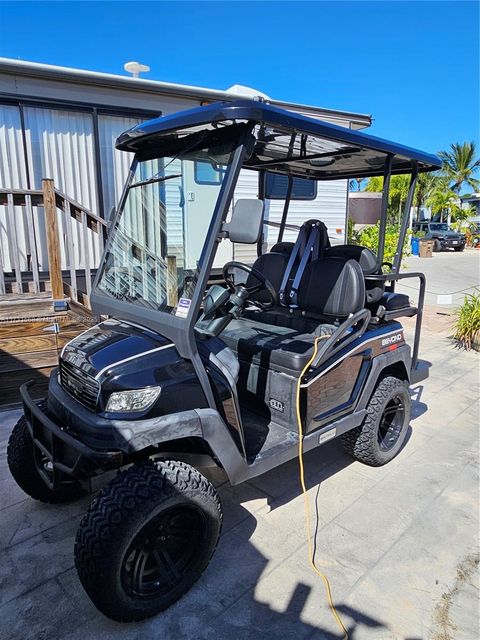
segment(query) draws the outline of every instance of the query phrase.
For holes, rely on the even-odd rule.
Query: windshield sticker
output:
[[[180,298],[179,301],[175,314],[176,316],[180,317],[185,318],[188,316],[188,312],[191,304],[191,300],[187,298]]]

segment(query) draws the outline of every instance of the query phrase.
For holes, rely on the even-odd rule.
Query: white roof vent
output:
[[[232,94],[252,99],[258,98],[262,98],[266,100],[270,100],[270,97],[264,93],[253,88],[237,84],[235,84],[226,90],[226,93]]]
[[[146,65],[140,63],[136,61],[127,62],[124,66],[124,70],[132,74],[133,78],[139,78],[140,73],[145,73],[150,71],[150,67]]]

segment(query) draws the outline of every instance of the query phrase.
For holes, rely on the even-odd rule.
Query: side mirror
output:
[[[230,222],[224,223],[222,229],[227,235],[231,242],[237,243],[256,244],[260,237],[263,223],[264,203],[262,200],[252,199],[238,199],[235,204]]]

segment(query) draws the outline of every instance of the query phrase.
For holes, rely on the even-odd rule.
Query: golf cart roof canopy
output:
[[[436,156],[361,132],[334,125],[258,101],[240,100],[228,103],[215,103],[147,121],[123,133],[117,140],[118,149],[137,153],[141,160],[167,155],[175,155],[187,146],[191,150],[204,146],[208,138],[208,145],[225,143],[234,136],[239,137],[246,126],[254,126],[255,144],[242,165],[247,168],[272,172],[315,180],[329,180],[368,177],[384,174],[387,159],[391,158],[391,174],[411,173],[415,165],[420,172],[436,170],[441,167],[441,161]]]

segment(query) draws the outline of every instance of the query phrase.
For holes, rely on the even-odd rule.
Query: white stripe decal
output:
[[[309,386],[341,362],[352,353],[356,351],[361,349],[365,345],[373,341],[393,335],[399,333],[399,330],[398,330],[387,333],[378,335],[374,337],[367,340],[361,344],[354,347],[350,351],[343,355],[340,359],[333,363],[323,371],[316,376],[311,380],[301,385],[301,388],[305,388]]]
[[[167,344],[169,345],[164,345],[160,347],[152,349],[148,351],[136,354],[116,362],[112,363],[105,367],[96,374],[95,379],[99,379],[104,372],[111,368],[116,366],[143,356],[169,348],[176,346],[173,344]]]

